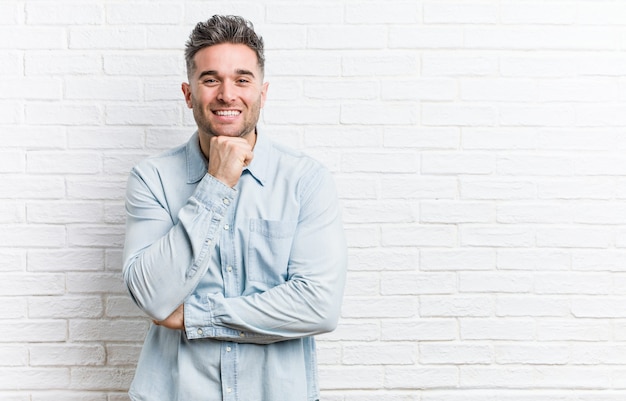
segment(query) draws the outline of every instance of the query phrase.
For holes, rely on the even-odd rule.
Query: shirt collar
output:
[[[257,137],[254,149],[254,157],[251,163],[244,169],[244,173],[248,173],[252,175],[259,184],[264,185],[268,175],[271,157],[271,142],[263,135],[259,133],[258,127],[256,133]],[[208,162],[201,150],[197,130],[192,136],[186,145],[187,177],[187,183],[191,184],[199,182],[205,176],[208,166]]]

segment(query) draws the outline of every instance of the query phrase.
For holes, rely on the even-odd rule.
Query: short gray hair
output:
[[[188,77],[192,75],[196,67],[193,59],[196,53],[203,48],[224,43],[239,44],[243,44],[247,46],[255,52],[257,56],[257,62],[262,74],[264,73],[264,43],[262,37],[257,35],[251,22],[239,16],[227,15],[215,15],[205,22],[199,22],[192,31],[186,44],[185,51],[185,57]]]

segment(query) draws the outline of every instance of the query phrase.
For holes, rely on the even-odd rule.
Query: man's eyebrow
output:
[[[236,71],[237,75],[248,75],[254,78],[255,76],[255,74],[251,71],[243,69],[237,69]]]
[[[217,75],[217,71],[213,70],[208,70],[201,72],[197,79],[199,79],[203,77],[208,75],[213,76]]]
[[[213,70],[208,70],[201,72],[197,79],[199,79],[203,78],[205,76],[218,76],[219,74],[217,71]],[[255,75],[252,71],[244,69],[239,69],[235,70],[236,75],[245,75],[250,76],[254,78],[256,76]]]

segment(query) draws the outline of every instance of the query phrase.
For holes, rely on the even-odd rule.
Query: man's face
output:
[[[257,61],[256,53],[245,45],[226,43],[203,48],[194,55],[195,67],[189,83],[183,83],[182,87],[187,106],[193,110],[194,118],[198,126],[199,133],[212,136],[246,137],[249,133],[254,133],[261,109],[264,105],[268,84],[263,82],[263,77]]]

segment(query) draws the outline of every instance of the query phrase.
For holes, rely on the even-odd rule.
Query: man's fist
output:
[[[208,173],[229,187],[234,187],[240,178],[243,168],[247,166],[251,161],[253,157],[252,147],[246,139],[239,137],[214,136],[210,140]]]

